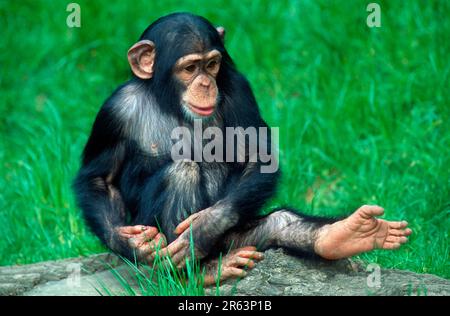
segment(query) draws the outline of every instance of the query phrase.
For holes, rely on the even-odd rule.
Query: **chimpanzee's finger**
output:
[[[182,233],[189,228],[192,222],[196,220],[199,216],[201,214],[197,213],[194,213],[194,214],[190,216],[179,224],[176,228],[174,232],[174,233],[178,235]]]
[[[153,250],[152,249],[151,245],[147,242],[145,242],[138,246],[137,249],[136,253],[139,259],[140,258],[144,258],[151,254]]]
[[[150,242],[150,246],[151,246],[153,250],[161,249],[167,246],[165,237],[162,233],[158,233]]]
[[[166,247],[158,251],[158,255],[162,256],[166,256],[167,255],[171,257],[177,253],[179,251],[185,246],[185,241],[178,238]]]
[[[122,237],[126,239],[129,239],[134,237],[136,235],[131,234],[123,233],[118,232],[120,237]]]
[[[157,229],[155,227],[151,227],[149,228],[143,232],[137,235],[131,235],[131,237],[128,242],[130,246],[135,248],[141,246],[145,243],[150,241],[154,239],[158,233]]]
[[[241,251],[236,254],[238,257],[251,259],[258,260],[258,261],[263,259],[264,258],[264,254],[260,252],[253,251],[249,251],[245,250],[243,251]]]
[[[148,227],[150,228],[146,229],[135,237],[138,238],[146,240],[144,241],[149,241],[155,238],[155,237],[158,233],[158,231],[156,227]]]
[[[125,234],[134,235],[139,234],[146,230],[150,228],[154,228],[157,229],[155,227],[140,225],[137,225],[133,226],[123,226],[118,228],[119,235],[120,234]]]
[[[186,264],[186,260],[188,260],[189,256],[188,252],[184,251],[181,251],[177,253],[172,257],[172,261],[177,267],[179,269],[183,268]]]

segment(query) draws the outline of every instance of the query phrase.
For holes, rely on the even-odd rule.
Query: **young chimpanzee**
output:
[[[121,86],[108,98],[98,113],[88,141],[83,153],[82,166],[74,183],[77,201],[89,226],[110,249],[131,259],[135,253],[139,260],[151,263],[155,254],[155,243],[162,243],[162,253],[169,254],[177,265],[181,267],[190,253],[190,234],[192,233],[196,258],[203,258],[210,271],[205,281],[212,282],[218,271],[214,264],[214,254],[232,249],[222,262],[221,279],[243,275],[245,266],[251,267],[263,257],[261,251],[270,247],[283,247],[298,252],[315,253],[327,259],[338,259],[377,248],[394,249],[406,242],[411,230],[406,228],[407,222],[391,222],[374,218],[383,214],[383,208],[376,206],[363,206],[345,220],[335,220],[305,216],[294,210],[280,209],[265,216],[258,215],[262,206],[275,192],[279,172],[261,172],[261,166],[266,165],[259,155],[253,160],[247,153],[244,160],[232,161],[219,159],[211,162],[183,159],[174,160],[171,153],[175,142],[172,136],[176,128],[192,131],[196,121],[201,120],[203,131],[211,127],[226,132],[227,127],[247,129],[254,126],[257,131],[267,126],[261,117],[255,98],[248,82],[237,70],[224,45],[224,28],[215,28],[205,18],[185,13],[177,13],[160,18],[146,29],[138,42],[131,47],[127,55],[134,77]],[[272,147],[270,131],[264,138],[262,146]],[[232,156],[237,157],[238,146],[231,146]]]

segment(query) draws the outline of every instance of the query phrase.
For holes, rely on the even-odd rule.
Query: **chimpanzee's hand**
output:
[[[134,226],[123,226],[118,228],[117,232],[119,236],[127,240],[128,244],[132,249],[136,251],[136,255],[138,259],[150,263],[153,261],[153,254],[158,248],[162,248],[166,246],[166,237],[161,233],[159,233],[157,228],[155,227],[139,225]]]
[[[194,243],[192,246],[194,251],[194,255],[196,259],[201,259],[206,256],[211,248],[215,245],[217,240],[224,232],[221,227],[223,215],[221,211],[213,208],[208,208],[192,215],[177,226],[174,233],[179,234],[179,237],[169,245],[161,250],[160,254],[170,256],[174,264],[179,268],[183,267],[186,261],[191,255],[191,246],[190,242],[192,229],[192,236]]]

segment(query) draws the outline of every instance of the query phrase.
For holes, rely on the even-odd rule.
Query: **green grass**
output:
[[[20,264],[94,253],[105,250],[82,222],[69,186],[79,166],[79,158],[97,110],[116,86],[130,77],[125,53],[148,24],[159,16],[175,11],[190,11],[204,16],[227,29],[226,45],[238,66],[250,80],[265,118],[270,125],[280,127],[280,156],[283,178],[278,195],[270,205],[289,204],[316,215],[346,214],[363,204],[375,203],[386,207],[386,219],[407,219],[414,231],[409,244],[395,252],[375,251],[360,257],[367,262],[376,262],[387,268],[406,269],[450,278],[449,258],[450,196],[449,174],[450,44],[447,37],[450,32],[450,1],[378,1],[382,8],[382,28],[370,29],[365,25],[367,1],[220,1],[216,0],[150,1],[78,1],[82,9],[82,28],[70,30],[66,25],[66,6],[70,1],[0,1],[1,38],[0,43],[0,209],[0,265]]]
[[[190,239],[190,257],[186,262],[185,269],[178,269],[172,261],[170,257],[158,255],[161,248],[160,242],[156,247],[156,253],[153,265],[141,264],[137,260],[131,261],[125,258],[122,258],[124,264],[116,268],[109,269],[119,286],[113,287],[100,280],[95,284],[96,290],[100,295],[107,296],[194,296],[214,295],[217,296],[221,295],[219,284],[220,276],[220,271],[217,277],[215,286],[207,289],[204,283],[205,272],[205,267],[200,264],[200,260],[195,258],[194,249],[194,240],[191,232]],[[218,262],[219,267],[221,267],[221,255]]]

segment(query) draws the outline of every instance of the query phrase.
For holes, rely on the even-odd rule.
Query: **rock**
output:
[[[102,271],[89,275],[82,276],[78,279],[65,279],[58,281],[51,281],[37,286],[32,289],[25,292],[21,295],[32,296],[87,296],[110,295],[108,291],[112,291],[112,294],[117,295],[122,294],[124,291],[121,285],[110,271]]]
[[[411,295],[450,295],[450,281],[439,277],[427,274],[417,274],[409,271],[376,269],[365,272],[363,265],[350,260],[332,261],[299,258],[288,255],[282,249],[266,251],[265,257],[242,281],[230,280],[220,287],[220,295],[252,296],[257,295]],[[104,294],[125,295],[133,291],[139,294],[139,289],[134,279],[129,272],[129,268],[123,265],[119,265],[120,260],[112,255],[103,254],[84,258],[80,258],[12,267],[0,267],[0,295],[95,295]],[[128,289],[124,288],[113,273],[109,270],[109,266],[116,267],[116,271],[132,286]],[[216,288],[209,288],[206,293],[215,296]],[[80,268],[81,274],[72,273]]]
[[[120,263],[120,259],[111,254],[99,254],[84,258],[78,258],[55,261],[50,261],[33,264],[18,266],[10,266],[0,267],[0,295],[20,295],[27,291],[32,289],[40,284],[44,284],[50,281],[70,280],[70,275],[79,272],[80,275],[88,275],[108,269],[111,266],[115,267]]]
[[[419,274],[407,271],[395,270],[379,270],[380,279],[377,283],[376,275],[377,271],[366,272],[362,265],[348,260],[343,260],[335,262],[321,260],[303,259],[290,256],[280,249],[266,251],[264,260],[259,263],[248,275],[234,286],[227,284],[222,287],[222,293],[246,296],[257,295],[320,295],[324,296],[337,295],[431,295],[450,295],[450,281],[430,274]]]

